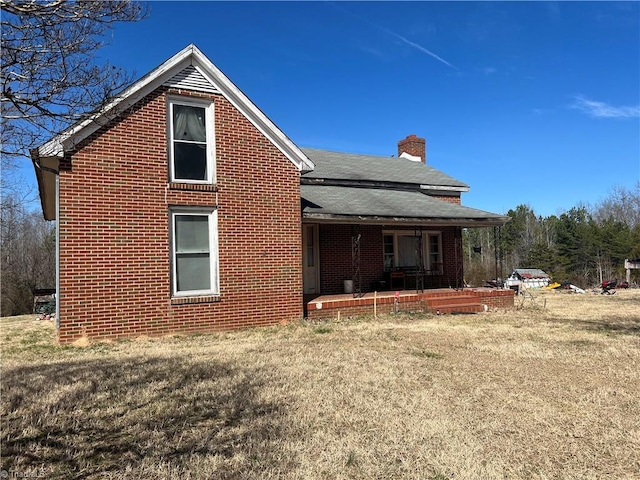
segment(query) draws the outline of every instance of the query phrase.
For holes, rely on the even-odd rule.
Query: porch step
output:
[[[427,300],[427,307],[429,312],[435,314],[439,313],[443,314],[460,313],[478,313],[484,310],[479,298],[473,295],[463,294],[459,294],[457,295],[453,295],[430,297]]]

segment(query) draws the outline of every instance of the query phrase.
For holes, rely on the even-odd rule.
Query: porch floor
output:
[[[351,316],[377,313],[408,312],[427,312],[436,314],[455,313],[476,313],[495,308],[512,308],[514,304],[514,292],[510,290],[503,290],[487,288],[468,288],[460,289],[443,288],[439,289],[429,289],[418,293],[406,290],[398,291],[369,292],[357,297],[350,294],[322,295],[309,300],[305,299],[305,315],[310,319],[333,318],[340,314],[344,316]]]

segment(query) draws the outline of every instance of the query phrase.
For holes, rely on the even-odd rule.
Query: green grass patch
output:
[[[422,349],[424,350],[413,350],[412,349],[411,354],[417,357],[424,358],[438,359],[442,359],[443,355],[436,352],[431,351]]]
[[[314,327],[313,332],[316,334],[326,334],[331,333],[335,330],[331,327],[329,326],[320,326],[315,328]]]

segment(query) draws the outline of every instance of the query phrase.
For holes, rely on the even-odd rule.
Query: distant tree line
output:
[[[563,213],[546,217],[538,216],[530,206],[520,205],[506,213],[512,220],[498,231],[491,229],[469,229],[464,231],[465,280],[472,285],[482,285],[484,281],[508,276],[515,268],[540,268],[558,282],[570,282],[583,287],[591,286],[613,278],[621,280],[625,277],[624,258],[640,258],[640,181],[633,188],[615,187],[605,200],[594,206],[579,205]],[[632,280],[639,281],[640,272],[636,273]]]
[[[471,285],[482,285],[484,281],[507,277],[514,268],[539,268],[550,274],[555,281],[570,282],[579,286],[588,287],[612,278],[624,279],[624,258],[640,258],[640,182],[632,189],[616,188],[604,201],[593,207],[577,206],[564,213],[547,217],[537,216],[532,208],[526,205],[520,205],[506,213],[512,220],[499,230],[488,228],[468,229],[463,232],[465,279]],[[32,289],[55,287],[55,223],[44,221],[41,212],[25,209],[23,199],[13,195],[3,197],[0,220],[1,276],[1,316],[31,313],[33,306]],[[631,281],[640,282],[640,271],[635,271]]]
[[[2,316],[7,316],[28,313],[33,310],[33,289],[55,287],[55,223],[44,220],[41,212],[32,211],[25,208],[25,203],[18,196],[10,195],[3,198],[0,225],[0,250],[1,254],[0,273],[0,310]]]

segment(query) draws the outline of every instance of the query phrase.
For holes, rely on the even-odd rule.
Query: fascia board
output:
[[[303,221],[320,223],[335,224],[361,224],[384,225],[418,225],[439,227],[456,226],[473,228],[480,227],[503,226],[511,219],[508,217],[503,217],[499,216],[486,218],[440,218],[436,217],[430,218],[400,217],[360,216],[329,214],[309,213],[303,212]]]
[[[420,187],[423,190],[434,190],[445,191],[464,192],[468,192],[471,188],[467,186],[455,186],[437,185],[433,185],[421,184]]]

